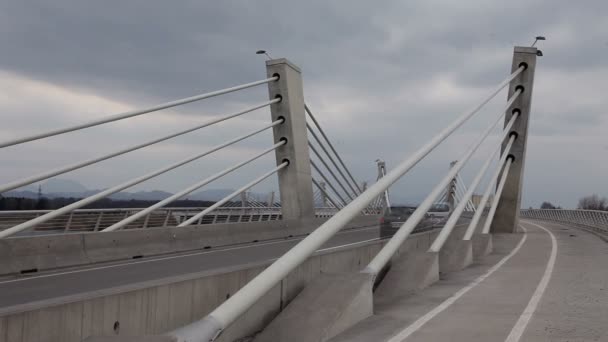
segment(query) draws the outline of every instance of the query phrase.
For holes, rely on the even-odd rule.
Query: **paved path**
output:
[[[105,289],[147,281],[209,270],[219,269],[274,259],[280,256],[295,245],[301,238],[272,241],[218,249],[199,251],[190,253],[154,258],[149,258],[114,264],[89,267],[68,271],[51,272],[34,276],[0,280],[0,312],[5,311],[10,307],[82,293],[88,293]],[[380,236],[378,226],[341,232],[325,244],[321,249],[336,247],[376,239]]]
[[[414,295],[397,298],[375,298],[375,315],[334,338],[332,342],[354,341],[427,342],[442,341],[504,341],[508,342],[525,341],[608,341],[608,244],[588,232],[554,223],[523,221],[522,225],[526,228],[527,234],[498,235],[494,236],[495,252],[481,263],[475,264],[463,271],[446,275],[437,283]]]

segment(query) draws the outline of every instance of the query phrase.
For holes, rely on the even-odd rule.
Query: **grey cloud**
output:
[[[265,77],[263,59],[253,53],[260,48],[268,49],[274,57],[286,56],[302,67],[307,99],[360,179],[374,178],[373,160],[383,156],[392,166],[420,146],[423,141],[472,104],[509,72],[512,46],[529,44],[536,34],[547,34],[548,41],[540,45],[546,56],[539,60],[531,133],[549,137],[575,134],[596,136],[608,123],[602,119],[607,100],[590,101],[582,97],[589,90],[576,84],[545,84],[547,91],[539,90],[543,79],[578,82],[592,81],[595,72],[607,72],[606,58],[608,26],[604,18],[608,5],[603,1],[586,1],[584,6],[575,2],[546,0],[499,2],[473,1],[384,2],[320,1],[293,2],[285,1],[158,2],[152,1],[90,2],[60,0],[31,2],[11,1],[0,3],[0,44],[3,48],[0,69],[85,94],[94,94],[132,106],[144,106]],[[429,162],[418,166],[428,171],[410,174],[398,187],[404,191],[423,195],[442,174],[458,149],[469,144],[505,101],[502,93],[494,104],[449,141],[452,147],[429,156]],[[262,87],[178,109],[166,114],[190,124],[207,116],[223,113],[267,99],[266,89]],[[14,119],[45,113],[34,128],[55,127],[74,119],[73,107],[63,104],[51,108],[28,98],[28,104],[18,108],[0,104],[3,115],[10,118],[8,130],[27,129],[27,123]],[[527,172],[525,205],[537,205],[543,200],[555,200],[564,205],[574,205],[573,190],[579,184],[568,184],[572,188],[543,193],[547,186],[560,182],[560,177],[541,173],[542,164],[529,162]],[[101,146],[109,134],[125,135],[111,141],[118,146],[160,134],[163,127],[153,126],[162,116],[153,114],[138,119],[150,132],[138,131],[136,125],[91,131],[91,151],[107,150],[109,146]],[[243,117],[242,123],[223,127],[230,133],[212,129],[185,137],[170,145],[182,153],[220,140],[231,134],[237,135],[268,118],[266,111]],[[176,156],[161,147],[121,160],[124,170],[112,177],[83,171],[74,175],[99,186],[136,174],[140,167],[153,167],[157,155],[167,160]],[[451,81],[448,85],[463,92],[461,98],[452,98],[440,86],[436,97],[420,97],[426,91],[432,91],[437,79]],[[68,150],[58,159],[66,160],[86,154],[71,147],[68,138],[55,140],[48,148]],[[567,147],[568,139],[530,148],[530,158],[542,158],[550,148]],[[179,183],[169,178],[146,186],[175,190]],[[251,147],[265,146],[270,137],[256,139]],[[11,154],[12,161],[28,165],[27,159]],[[180,173],[182,179],[195,178],[196,171]],[[552,104],[553,99],[569,99],[561,107]],[[589,188],[590,179],[580,179],[580,188]],[[85,115],[102,115],[107,105]],[[209,162],[202,167],[214,168],[224,161]],[[594,167],[608,171],[607,162],[599,162]]]

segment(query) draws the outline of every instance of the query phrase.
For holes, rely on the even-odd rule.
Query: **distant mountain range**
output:
[[[96,194],[104,189],[90,190],[83,185],[75,181],[67,179],[51,179],[42,184],[41,188],[43,196],[49,198],[84,198]],[[159,190],[153,190],[149,191],[127,192],[119,192],[107,197],[114,200],[142,200],[155,201],[164,199],[172,195],[172,193]],[[206,201],[219,201],[236,190],[233,189],[209,189],[190,194],[182,199]],[[391,192],[391,203],[394,205],[416,205],[426,196],[407,194],[405,196],[395,191]],[[18,191],[9,191],[2,194],[5,197],[17,197],[30,198],[34,199],[38,198],[38,191],[37,186],[30,186]],[[250,198],[265,203],[268,199],[268,194],[258,193],[250,193]],[[321,203],[316,203],[316,205],[321,205]],[[278,198],[278,191],[276,195]]]
[[[95,190],[90,190],[76,181],[64,179],[51,179],[41,185],[41,191],[43,196],[49,198],[84,198],[103,191],[103,189]],[[107,197],[116,200],[161,200],[173,195],[172,193],[158,190],[150,191],[126,192],[119,192]],[[218,201],[236,190],[230,189],[210,189],[193,193],[184,197],[184,199],[207,201]],[[9,197],[38,198],[38,191],[37,186],[29,186],[23,190],[3,192],[2,196]],[[251,193],[250,198],[266,200],[267,194]]]

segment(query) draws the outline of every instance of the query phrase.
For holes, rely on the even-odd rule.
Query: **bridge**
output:
[[[357,180],[304,99],[302,71],[286,58],[265,61],[268,78],[32,135],[0,141],[0,148],[16,148],[25,143],[41,143],[52,137],[264,85],[268,87],[268,100],[168,135],[0,185],[1,194],[169,140],[263,108],[270,108],[271,121],[204,151],[123,182],[55,210],[0,211],[0,341],[206,341],[603,341],[608,340],[608,261],[607,257],[608,213],[599,211],[520,209],[535,69],[539,51],[533,47],[514,47],[511,72],[471,108],[460,115],[413,153],[394,166],[377,161],[377,182],[369,185]],[[147,208],[85,209],[93,202],[229,148],[265,131],[272,131],[273,143],[242,161],[195,183]],[[506,87],[509,95],[503,108],[492,116],[492,123],[450,163],[450,167],[424,199],[398,220],[387,220],[400,209],[391,204],[391,188]],[[273,153],[276,161],[263,172],[243,180],[243,186],[205,209],[172,207],[171,203]],[[247,191],[274,175],[278,180],[279,195],[265,202],[247,199]],[[491,146],[471,183],[465,183],[459,173],[482,147]],[[439,212],[436,205],[445,203],[450,211]]]

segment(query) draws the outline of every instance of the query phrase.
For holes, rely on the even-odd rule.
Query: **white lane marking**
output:
[[[526,307],[522,313],[506,339],[505,342],[518,342],[521,338],[539,303],[547,287],[553,272],[557,253],[557,243],[554,234],[546,228],[540,225],[529,222],[525,222],[538,227],[548,233],[551,239],[552,245],[551,254],[542,278]]]
[[[507,255],[485,273],[477,278],[467,286],[461,289],[432,310],[398,333],[389,339],[387,342],[401,342],[418,330],[428,322],[450,306],[465,294],[495,272],[512,257],[518,252],[526,240],[527,238],[527,231],[524,227],[520,225],[524,232],[524,234],[517,246]]]
[[[156,258],[152,258],[144,260],[111,265],[80,269],[68,271],[41,275],[0,281],[0,285],[10,283],[30,280],[34,279],[45,278],[63,275],[105,269],[130,266],[131,265],[147,263],[180,258],[206,254],[223,252],[240,249],[250,248],[269,245],[286,243],[303,240],[301,237],[292,239],[262,243],[256,243],[251,245],[234,247],[186,254]],[[370,227],[368,228],[363,228],[350,231],[346,231],[341,233],[354,233],[372,229],[378,229],[378,227]],[[353,243],[349,244],[327,248],[319,251],[322,251],[334,248],[353,245]],[[374,241],[373,240],[368,240],[354,243],[355,244],[363,242]]]
[[[352,243],[348,244],[331,247],[326,248],[317,250],[317,252],[327,251],[330,250],[337,249],[350,246],[356,245],[368,242],[377,241],[381,239],[379,238],[372,238],[374,239],[365,240]]]

